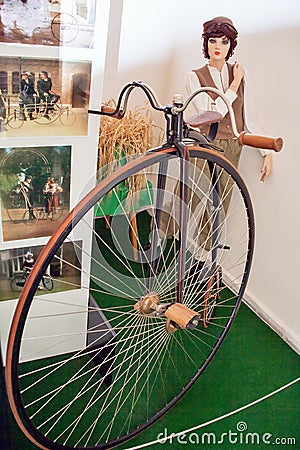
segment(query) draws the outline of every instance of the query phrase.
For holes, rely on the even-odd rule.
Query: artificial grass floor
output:
[[[243,303],[237,317],[227,337],[212,362],[204,373],[182,400],[166,417],[131,443],[135,445],[149,441],[156,440],[158,435],[168,430],[168,435],[191,428],[219,417],[243,406],[275,390],[300,376],[300,357],[266,325]],[[257,448],[264,449],[275,443],[276,438],[282,438],[283,445],[276,445],[276,447],[287,448],[287,438],[294,438],[296,443],[288,446],[300,449],[300,383],[297,383],[278,394],[239,413],[198,430],[192,435],[180,439],[188,443],[181,443],[175,437],[172,441],[172,448],[194,449],[197,441],[202,448],[238,449],[243,448]],[[255,433],[259,436],[253,436],[254,445],[249,445],[252,436],[248,435],[248,446],[246,442],[246,433]],[[209,445],[209,436],[201,436],[205,433],[211,433]],[[239,432],[243,427],[247,427],[247,431]],[[163,446],[167,448],[170,444],[166,442]],[[125,448],[134,447],[128,444]],[[161,444],[156,444],[158,449]]]
[[[121,446],[122,450],[136,447],[147,442],[155,441],[160,433],[161,438],[199,425],[237,409],[269,393],[294,380],[300,376],[300,363],[299,356],[246,306],[242,304],[236,319],[219,351],[204,373],[186,395],[167,415],[138,437]],[[266,449],[273,445],[277,448],[291,448],[300,449],[300,428],[299,424],[300,400],[300,383],[296,383],[277,394],[251,407],[184,436],[179,439],[175,438],[162,444],[151,444],[148,448],[157,448],[192,449],[198,446],[205,449],[218,448],[222,450],[252,448]],[[22,435],[13,419],[10,419],[11,444],[0,443],[1,450],[29,450],[37,448]],[[1,433],[7,436],[8,430],[1,428]]]

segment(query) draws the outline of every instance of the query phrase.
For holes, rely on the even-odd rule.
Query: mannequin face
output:
[[[210,61],[225,61],[225,59],[227,55],[230,48],[230,40],[225,36],[221,37],[210,37],[208,40],[208,52],[210,59]]]

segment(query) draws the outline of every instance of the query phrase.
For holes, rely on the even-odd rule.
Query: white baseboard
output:
[[[287,329],[284,323],[277,318],[268,308],[260,302],[250,293],[246,292],[243,298],[243,302],[262,320],[276,333],[298,354],[300,354],[300,344],[299,337],[294,333]]]
[[[294,333],[290,331],[282,321],[277,317],[261,302],[250,292],[246,290],[246,291],[243,297],[243,302],[262,320],[276,333],[298,354],[300,354],[300,337]],[[225,282],[230,288],[233,292],[237,292],[234,281],[227,271],[226,275],[223,272],[223,278]]]

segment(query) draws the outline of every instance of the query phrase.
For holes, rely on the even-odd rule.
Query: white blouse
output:
[[[255,114],[255,109],[252,98],[249,95],[249,83],[245,75],[244,80],[244,112],[245,130],[256,134],[265,135],[265,133]],[[207,66],[211,76],[217,89],[224,93],[230,104],[234,102],[237,97],[237,94],[229,88],[229,78],[228,65],[224,64],[221,72],[208,64]],[[224,118],[228,110],[224,101],[219,97],[215,100],[212,99],[209,94],[204,92],[196,96],[193,100],[193,105],[198,113],[202,111],[213,110],[221,113]],[[186,81],[186,89],[189,95],[191,94],[201,87],[198,77],[195,72],[192,71],[187,74]],[[269,150],[259,149],[263,156],[273,151]]]

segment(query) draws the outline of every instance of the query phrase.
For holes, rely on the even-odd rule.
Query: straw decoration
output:
[[[120,120],[107,116],[101,116],[100,131],[98,148],[99,152],[98,169],[105,168],[105,174],[106,176],[116,170],[119,166],[124,165],[125,161],[134,155],[145,153],[149,149],[161,143],[163,136],[163,130],[155,121],[147,105],[143,107],[138,106],[126,113],[124,117]],[[136,192],[145,188],[147,181],[142,173],[131,177],[128,181],[128,187],[130,192]],[[114,100],[110,100],[106,105],[115,108],[116,104]]]

